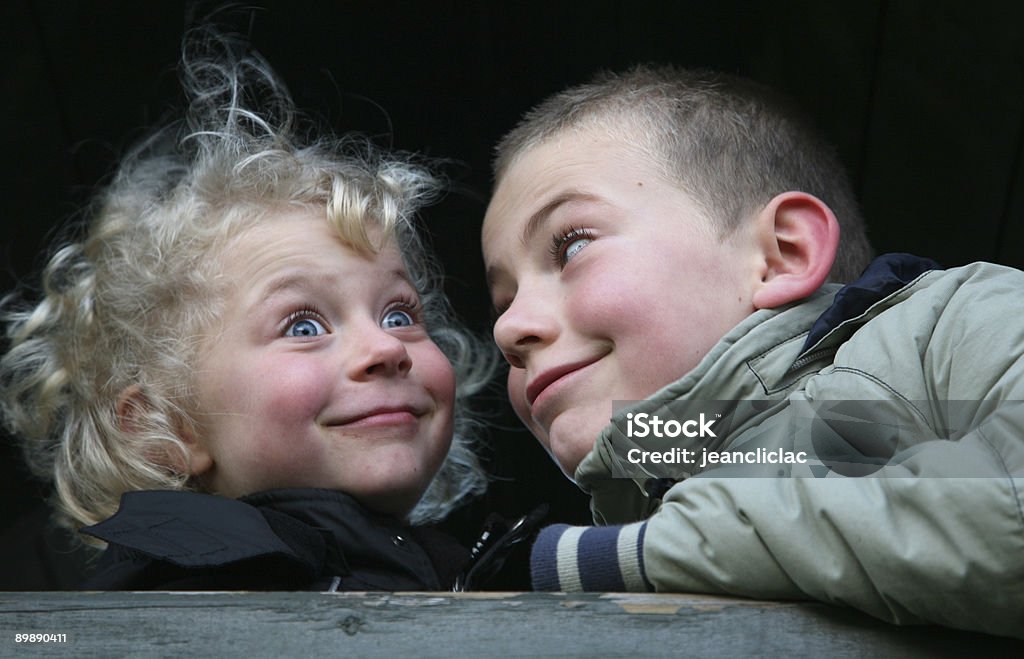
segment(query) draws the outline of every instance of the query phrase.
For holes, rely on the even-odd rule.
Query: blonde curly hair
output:
[[[188,476],[166,465],[182,463],[165,457],[188,455],[179,434],[184,427],[194,431],[195,383],[191,376],[201,337],[217,317],[222,303],[215,283],[221,267],[219,252],[238,233],[265,221],[282,208],[308,208],[324,214],[348,246],[374,252],[382,246],[369,235],[397,242],[410,276],[421,297],[428,331],[453,364],[458,381],[454,438],[447,459],[408,521],[417,523],[440,519],[467,497],[483,492],[487,481],[472,447],[480,425],[465,401],[490,381],[496,363],[489,345],[457,324],[442,291],[439,268],[424,246],[415,227],[415,213],[438,196],[440,181],[411,156],[380,152],[358,138],[312,137],[283,84],[263,59],[222,36],[206,33],[187,37],[181,66],[182,81],[189,103],[184,120],[157,131],[125,157],[111,183],[96,198],[85,230],[56,250],[42,274],[41,300],[31,305],[9,296],[2,307],[10,348],[0,361],[0,403],[7,428],[21,438],[31,470],[54,483],[59,522],[73,528],[98,522],[115,513],[122,493],[136,489],[195,489]],[[130,432],[123,428],[117,409],[120,395],[132,386],[146,399],[144,409],[134,409]]]

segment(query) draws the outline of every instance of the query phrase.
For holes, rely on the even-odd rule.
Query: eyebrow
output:
[[[529,244],[537,232],[548,219],[552,213],[565,204],[576,201],[593,201],[599,199],[594,194],[575,189],[563,192],[553,198],[532,214],[526,223],[519,239],[524,246]],[[488,285],[491,286],[503,270],[499,267],[491,266],[487,268],[485,279]]]
[[[301,289],[306,282],[315,282],[315,285],[325,285],[332,286],[336,284],[336,278],[330,273],[325,271],[299,270],[287,272],[270,280],[260,290],[254,302],[255,305],[263,305],[281,293],[294,289]],[[416,290],[407,273],[402,269],[395,268],[386,275],[392,281],[403,281]]]
[[[310,271],[292,271],[273,278],[260,288],[259,293],[255,298],[256,304],[262,304],[284,292],[302,287],[304,283],[316,280],[318,284],[329,279],[326,273],[314,273]]]
[[[529,219],[525,226],[520,238],[520,241],[525,245],[533,238],[537,231],[555,210],[567,203],[575,201],[592,201],[596,199],[595,195],[578,190],[568,190],[558,195],[551,200],[534,213]]]

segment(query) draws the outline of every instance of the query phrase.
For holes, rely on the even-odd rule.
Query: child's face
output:
[[[757,256],[752,231],[741,229],[729,239],[719,238],[694,201],[677,186],[667,181],[640,151],[594,130],[560,134],[523,154],[500,180],[484,220],[482,242],[492,299],[500,313],[493,336],[511,364],[508,380],[509,396],[516,411],[570,478],[612,414],[612,400],[641,400],[687,373],[726,332],[754,310],[751,300]]]
[[[345,246],[321,216],[298,211],[244,233],[225,255],[225,275],[229,288],[222,324],[213,330],[197,368],[199,402],[200,450],[206,450],[213,464],[200,476],[212,491],[235,497],[271,488],[312,487],[344,490],[379,512],[404,515],[416,504],[438,469],[450,446],[455,383],[451,364],[428,336],[420,317],[417,292],[407,280],[397,247],[389,246],[376,255],[363,256]]]

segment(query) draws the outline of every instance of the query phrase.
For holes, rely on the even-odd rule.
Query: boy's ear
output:
[[[834,213],[823,201],[807,193],[792,191],[777,195],[761,210],[756,219],[757,237],[763,258],[760,282],[751,300],[756,308],[774,308],[809,296],[826,281],[835,257],[839,239],[839,227]]]
[[[183,457],[177,452],[171,453],[161,450],[158,455],[149,455],[148,458],[161,465],[166,466],[178,472],[187,474],[192,477],[201,476],[213,467],[213,459],[204,443],[198,440],[192,432],[179,423],[175,432],[185,445],[187,452],[187,464],[182,463]],[[150,404],[140,385],[132,384],[120,392],[116,405],[116,412],[120,429],[127,434],[142,432],[144,425],[142,419]]]

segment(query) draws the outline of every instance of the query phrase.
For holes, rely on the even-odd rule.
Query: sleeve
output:
[[[930,623],[1016,636],[1024,632],[1024,539],[1019,494],[1023,479],[933,478],[747,479],[694,479],[674,488],[648,524],[643,551],[647,577],[658,591],[722,593],[769,599],[814,599],[855,608],[892,623]]]
[[[560,525],[545,527],[532,547],[531,574],[535,590],[564,591],[700,592],[766,599],[811,599],[852,607],[889,622],[901,624],[928,623],[1018,637],[1024,633],[1024,521],[1020,501],[1024,478],[831,478],[825,479],[693,478],[670,490],[660,508],[647,521],[617,526],[579,527]]]
[[[531,554],[531,579],[535,590],[579,592],[652,591],[653,587],[647,579],[644,565],[643,546],[647,523],[640,522],[628,525],[593,527],[572,527],[564,524],[550,526],[543,529],[534,543]]]

